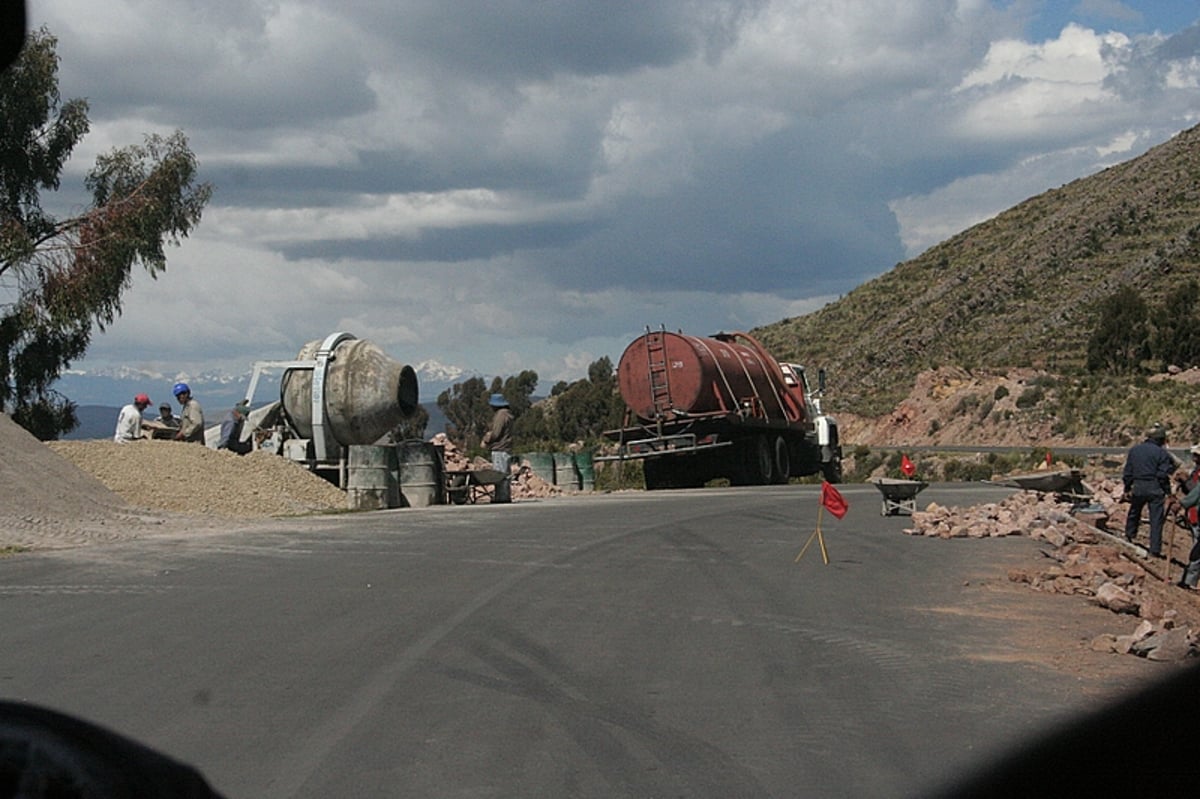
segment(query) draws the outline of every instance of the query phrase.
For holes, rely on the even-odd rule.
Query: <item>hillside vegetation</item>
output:
[[[948,367],[972,376],[1003,375],[1019,369],[1037,376],[1027,387],[1038,389],[1019,410],[1061,438],[1124,444],[1152,419],[1173,425],[1176,441],[1200,437],[1195,415],[1200,392],[1192,381],[1160,380],[1154,376],[1172,366],[1184,369],[1198,364],[1138,361],[1119,374],[1088,371],[1088,341],[1097,327],[1101,307],[1120,290],[1132,290],[1153,310],[1161,307],[1190,281],[1200,280],[1200,127],[1192,128],[1137,158],[1031,198],[899,265],[817,312],[760,328],[753,332],[776,355],[829,370],[828,408],[876,418],[891,413],[910,395],[921,372]]]

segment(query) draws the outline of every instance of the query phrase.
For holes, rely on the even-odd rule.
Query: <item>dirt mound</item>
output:
[[[1022,412],[1022,404],[1045,374],[1031,369],[1013,369],[1002,374],[946,367],[919,373],[910,394],[889,414],[879,417],[863,417],[837,412],[842,442],[879,447],[908,445],[969,444],[1023,447],[1033,445],[1048,447],[1078,446],[1099,443],[1075,439],[1067,440],[1054,432],[1055,420],[1043,414]]]

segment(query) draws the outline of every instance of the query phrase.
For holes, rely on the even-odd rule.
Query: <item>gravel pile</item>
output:
[[[140,520],[138,511],[94,477],[57,455],[5,415],[0,415],[0,554],[12,549],[72,547],[88,541],[111,541],[130,537],[130,531]]]
[[[249,518],[341,510],[347,508],[346,493],[299,465],[277,455],[255,451],[245,456],[188,443],[153,440],[121,444],[106,440],[48,442],[47,447],[102,483],[132,506],[180,513]]]

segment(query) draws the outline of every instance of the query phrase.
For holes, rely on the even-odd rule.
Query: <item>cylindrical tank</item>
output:
[[[324,424],[337,443],[345,446],[373,444],[415,411],[418,405],[418,380],[412,367],[394,360],[369,340],[350,339],[341,341],[333,349],[323,378]],[[312,399],[314,369],[287,369],[281,381],[281,398],[284,409],[301,439],[313,437],[313,416]],[[319,340],[305,344],[296,360],[315,360],[324,341]]]
[[[795,421],[801,414],[778,377],[778,367],[752,338],[743,334],[701,337],[663,331],[651,331],[632,342],[621,356],[618,367],[618,379],[621,396],[632,411],[643,420],[689,414],[747,411],[757,418]],[[739,342],[735,337],[743,337],[746,343]]]

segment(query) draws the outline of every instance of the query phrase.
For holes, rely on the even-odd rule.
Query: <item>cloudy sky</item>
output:
[[[215,369],[242,372],[256,359],[290,359],[304,343],[341,329],[374,341],[403,362],[436,361],[488,376],[535,368],[544,385],[585,376],[588,363],[605,354],[614,360],[647,324],[699,334],[745,329],[814,310],[925,248],[1034,194],[1137,155],[1200,121],[1200,9],[1195,0],[1011,0],[285,0],[27,0],[32,26],[46,25],[59,39],[61,94],[89,99],[93,129],[72,160],[66,183],[78,185],[96,154],[158,132],[184,130],[215,193],[197,232],[169,254],[168,272],[156,280],[137,273],[122,318],[95,341],[81,368],[134,367],[184,375]]]

